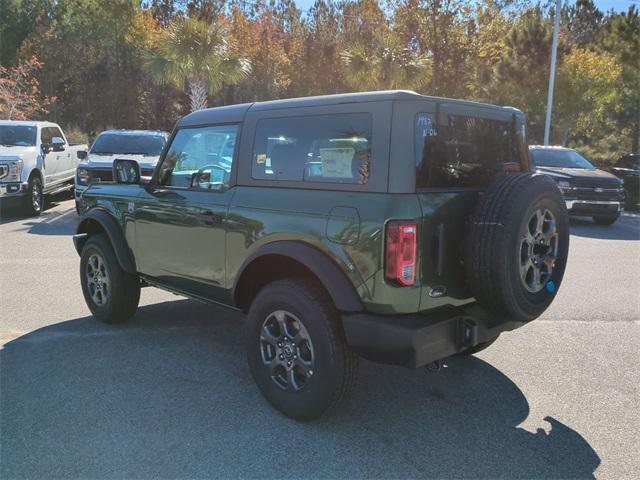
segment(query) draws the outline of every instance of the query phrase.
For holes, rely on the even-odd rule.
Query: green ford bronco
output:
[[[360,358],[416,368],[458,354],[471,354],[486,348],[502,333],[522,326],[544,313],[560,287],[568,255],[569,228],[565,204],[556,183],[548,176],[531,173],[522,112],[512,108],[424,96],[403,90],[271,101],[206,109],[189,114],[179,121],[151,178],[143,178],[135,160],[115,160],[112,183],[93,183],[80,198],[83,216],[73,241],[80,256],[80,277],[85,300],[96,319],[109,323],[125,322],[137,309],[141,287],[153,286],[199,300],[228,306],[247,313],[246,337],[248,364],[258,387],[275,408],[294,419],[313,419],[337,403],[354,383]]]

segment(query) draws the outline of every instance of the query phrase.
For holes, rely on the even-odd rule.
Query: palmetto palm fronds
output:
[[[350,86],[357,90],[392,89],[417,89],[429,83],[431,76],[431,60],[423,55],[417,55],[408,48],[399,44],[387,35],[378,49],[367,49],[364,45],[355,44],[341,52],[341,59],[346,69],[345,77]]]
[[[222,26],[195,19],[179,19],[160,37],[145,59],[145,66],[157,83],[171,83],[180,88],[188,88],[192,109],[206,107],[206,94],[215,94],[225,83],[235,84],[250,74],[251,69],[249,60],[239,55],[229,42],[227,32]]]

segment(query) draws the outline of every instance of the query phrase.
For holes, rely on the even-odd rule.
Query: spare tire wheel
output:
[[[566,265],[569,246],[569,221],[563,197],[555,182],[550,177],[539,174],[519,173],[505,175],[496,179],[487,190],[471,221],[466,263],[467,273],[472,293],[480,305],[491,313],[521,322],[533,320],[544,312],[553,300],[562,281]]]

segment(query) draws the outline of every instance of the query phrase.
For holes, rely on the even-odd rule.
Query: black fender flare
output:
[[[119,223],[108,212],[94,208],[85,214],[77,228],[76,233],[73,238],[75,247],[80,256],[84,245],[93,232],[91,226],[93,222],[98,223],[109,239],[121,268],[126,272],[132,274],[136,274],[136,267],[133,255],[127,243]]]
[[[270,255],[275,255],[287,257],[301,264],[314,274],[328,292],[337,309],[343,312],[359,312],[364,310],[360,297],[352,283],[336,263],[324,253],[314,247],[299,241],[288,241],[284,240],[270,243],[261,247],[246,258],[235,277],[231,297],[235,303],[238,296],[237,288],[245,271],[253,262],[262,257]]]

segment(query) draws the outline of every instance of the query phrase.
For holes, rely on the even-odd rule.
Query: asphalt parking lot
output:
[[[128,325],[112,327],[100,324],[91,317],[80,292],[78,259],[70,238],[77,221],[72,200],[61,198],[37,219],[3,215],[0,225],[0,389],[1,441],[0,478],[364,478],[638,478],[640,467],[640,387],[640,218],[627,216],[611,227],[602,227],[583,220],[573,220],[570,257],[565,279],[555,303],[541,318],[519,330],[503,335],[495,345],[474,357],[450,359],[439,373],[403,369],[362,362],[359,382],[350,400],[331,414],[311,423],[296,423],[275,412],[262,398],[252,381],[243,355],[242,316],[149,288],[143,290],[140,310]]]

